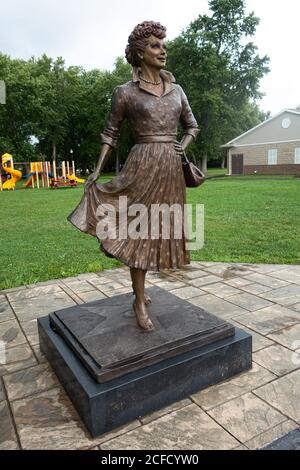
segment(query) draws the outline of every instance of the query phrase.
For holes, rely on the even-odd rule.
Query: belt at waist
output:
[[[137,136],[136,138],[136,142],[137,144],[146,143],[154,143],[159,142],[163,143],[172,142],[176,142],[176,135],[147,135],[143,136]]]

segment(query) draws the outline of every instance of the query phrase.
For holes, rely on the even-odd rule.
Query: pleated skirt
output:
[[[98,238],[101,250],[108,256],[119,260],[130,267],[151,271],[159,271],[172,268],[180,268],[191,262],[187,246],[187,227],[184,223],[184,205],[186,201],[186,190],[181,158],[176,153],[172,143],[144,143],[137,144],[132,148],[122,169],[116,177],[104,184],[92,184],[85,192],[79,204],[72,213],[68,216],[68,220],[81,231]],[[181,216],[171,210],[168,220],[169,226],[169,233],[167,237],[162,218],[153,218],[153,211],[162,206],[181,208]],[[106,227],[107,237],[103,238],[103,227]],[[140,206],[142,211],[136,211]],[[133,226],[134,236],[131,236]]]

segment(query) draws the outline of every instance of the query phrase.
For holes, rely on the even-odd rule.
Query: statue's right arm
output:
[[[112,151],[112,147],[106,143],[102,144],[102,145],[99,157],[95,170],[95,172],[100,174],[106,162]]]
[[[98,179],[103,168],[112,151],[112,147],[105,143],[102,145],[98,161],[96,167],[94,171],[88,178],[86,182],[86,187],[93,183]]]
[[[125,110],[126,106],[125,101],[125,97],[121,86],[114,88],[112,96],[111,111],[104,130],[101,134],[102,145],[98,161],[96,167],[94,171],[88,178],[86,182],[86,187],[93,183],[97,180],[113,148],[116,147],[119,136],[121,126],[123,121],[125,117]]]

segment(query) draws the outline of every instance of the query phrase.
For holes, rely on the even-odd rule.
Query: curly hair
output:
[[[144,51],[148,43],[148,38],[152,35],[160,39],[166,38],[166,27],[162,26],[159,22],[149,21],[144,21],[136,26],[130,35],[128,39],[128,43],[125,50],[125,55],[127,60],[133,67],[140,66],[140,59],[138,54]]]

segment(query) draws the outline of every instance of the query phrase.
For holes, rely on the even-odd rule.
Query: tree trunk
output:
[[[56,161],[56,144],[54,141],[52,144],[52,160]]]
[[[116,151],[116,175],[120,174],[119,173],[120,165],[120,159],[119,148],[117,148]]]
[[[222,157],[221,168],[224,169],[225,167],[225,160],[226,160],[225,156]]]
[[[207,171],[207,155],[205,155],[202,157],[201,164],[201,171],[204,173],[208,172]]]

